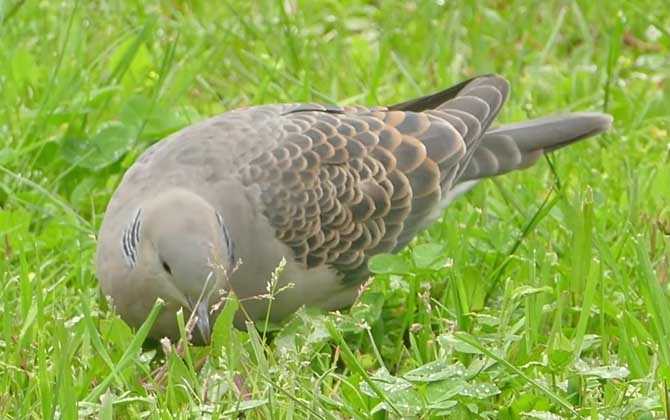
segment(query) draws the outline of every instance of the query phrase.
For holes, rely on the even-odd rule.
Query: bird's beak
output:
[[[197,318],[196,326],[202,337],[203,343],[207,344],[210,342],[211,334],[210,322],[208,302],[202,301],[197,304],[195,310]]]

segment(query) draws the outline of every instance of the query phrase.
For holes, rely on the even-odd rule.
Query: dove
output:
[[[352,305],[362,284],[370,277],[367,262],[375,254],[399,252],[422,230],[442,216],[446,206],[484,179],[531,166],[543,155],[610,129],[612,117],[603,113],[581,112],[550,116],[492,128],[492,124],[509,95],[509,83],[499,75],[478,76],[434,94],[387,107],[339,106],[304,103],[265,105],[235,109],[185,128],[150,146],[126,172],[108,204],[98,236],[95,271],[104,294],[110,297],[119,315],[132,327],[141,325],[158,297],[166,303],[150,332],[151,338],[180,338],[175,315],[180,308],[196,319],[193,343],[208,343],[219,300],[234,292],[241,304],[235,325],[243,329],[245,320],[269,319],[278,323],[303,306],[334,310]],[[283,267],[273,287],[282,291],[268,298],[270,277],[281,263]]]

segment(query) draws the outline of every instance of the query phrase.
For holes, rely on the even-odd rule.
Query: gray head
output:
[[[181,307],[185,309],[185,317],[194,311],[198,318],[196,325],[199,333],[193,337],[196,342],[208,342],[210,335],[209,306],[220,296],[214,291],[225,287],[225,273],[229,273],[234,263],[234,247],[222,215],[207,201],[195,193],[180,189],[172,189],[145,200],[126,223],[118,246],[127,268],[125,281],[111,280],[106,282],[102,278],[103,290],[112,297],[116,305],[125,307],[119,311],[125,315],[126,321],[137,326],[145,319],[149,309],[139,301],[153,303],[158,296],[166,302],[166,306],[152,331],[152,336],[159,338],[163,336],[177,338],[176,311]]]

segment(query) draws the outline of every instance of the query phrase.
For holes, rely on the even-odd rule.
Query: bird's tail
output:
[[[608,130],[612,123],[612,117],[607,114],[592,112],[583,112],[540,118],[520,123],[505,125],[487,132],[483,137],[470,162],[458,182],[463,182],[503,174],[514,170],[527,168],[537,161],[542,154],[551,152],[582,139],[593,136]]]

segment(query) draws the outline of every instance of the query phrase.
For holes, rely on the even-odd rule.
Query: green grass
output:
[[[463,1],[149,1],[0,1],[0,400],[0,418],[234,417],[241,411],[249,418],[436,418],[447,415],[457,418],[657,418],[670,416],[667,390],[670,379],[670,151],[668,144],[670,125],[670,12],[664,0],[587,2],[561,0]],[[301,311],[268,340],[263,332],[232,330],[230,316],[221,316],[215,327],[214,345],[206,349],[183,346],[180,354],[140,348],[144,331],[132,332],[100,297],[93,269],[95,237],[106,203],[123,173],[148,145],[188,124],[238,106],[289,101],[388,104],[437,90],[464,78],[489,71],[506,75],[514,89],[500,120],[513,121],[561,110],[604,110],[615,115],[615,127],[609,134],[560,151],[529,170],[482,183],[399,255],[372,267],[379,273],[353,308],[338,315]],[[228,301],[227,315],[235,310],[234,301]]]

